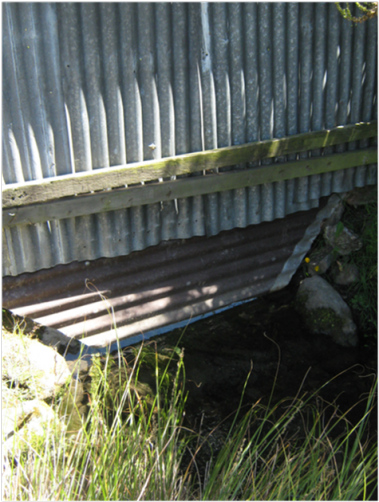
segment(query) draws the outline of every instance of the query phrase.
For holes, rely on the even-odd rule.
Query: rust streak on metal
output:
[[[223,232],[213,237],[195,237],[185,241],[168,241],[147,249],[123,257],[98,259],[92,262],[77,262],[16,277],[5,277],[3,281],[3,302],[5,307],[20,315],[31,317],[41,324],[53,327],[74,338],[85,338],[84,342],[98,347],[114,341],[116,337],[125,338],[212,311],[236,302],[269,292],[275,280],[308,226],[314,219],[318,209],[295,214],[269,222]]]

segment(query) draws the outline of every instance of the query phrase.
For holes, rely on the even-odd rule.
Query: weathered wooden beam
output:
[[[84,172],[22,183],[5,185],[2,194],[3,208],[8,208],[50,201],[64,197],[69,197],[104,190],[110,188],[117,188],[149,181],[154,181],[161,178],[168,179],[172,176],[184,175],[196,172],[213,170],[217,168],[261,160],[314,149],[377,136],[377,121],[344,126],[330,130],[306,133],[283,138],[193,153],[151,161],[136,163]]]
[[[56,219],[62,219],[138,206],[187,197],[286,180],[311,175],[334,171],[377,162],[377,148],[370,148],[363,150],[356,150],[328,156],[324,156],[236,171],[184,178],[173,181],[161,182],[92,194],[66,198],[55,201],[19,207],[3,209],[3,226],[11,226],[19,224],[31,224]]]

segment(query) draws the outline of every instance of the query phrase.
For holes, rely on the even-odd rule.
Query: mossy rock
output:
[[[343,322],[340,317],[338,317],[332,308],[321,307],[316,309],[310,310],[306,309],[306,304],[309,296],[303,295],[303,298],[299,300],[297,308],[303,319],[308,327],[312,332],[325,334],[336,335],[343,329]]]
[[[83,383],[73,378],[66,388],[62,388],[61,392],[57,400],[59,401],[58,410],[58,414],[65,424],[67,433],[71,434],[75,434],[82,428],[86,421],[89,412],[88,401],[88,393]]]
[[[313,333],[318,333],[330,335],[336,343],[345,346],[356,346],[358,342],[358,338],[356,333],[357,329],[352,319],[352,315],[348,306],[343,300],[339,294],[329,283],[319,276],[314,277],[303,280],[297,293],[296,300],[296,307],[308,329]]]
[[[170,372],[166,371],[172,362],[176,364],[176,358],[172,358],[172,350],[166,353],[162,351],[158,353],[148,346],[140,350],[138,346],[129,349],[128,357],[124,357],[119,366],[118,356],[111,357],[94,356],[89,373],[91,380],[89,395],[93,406],[100,406],[112,415],[121,407],[123,415],[133,413],[139,416],[142,412],[149,414],[156,411],[156,405],[157,383],[160,388],[159,394],[162,398],[169,393],[172,386],[172,377]],[[138,363],[134,364],[137,357]]]

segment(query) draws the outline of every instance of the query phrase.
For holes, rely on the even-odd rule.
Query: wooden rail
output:
[[[377,162],[377,148],[347,151],[343,153],[309,158],[291,162],[277,163],[264,166],[221,173],[211,172],[216,168],[276,157],[373,137],[377,135],[377,121],[340,127],[330,130],[301,134],[289,137],[202,152],[198,152],[154,161],[145,162],[40,180],[18,184],[5,185],[3,192],[3,225],[31,224],[54,219],[61,219],[109,211],[209,193],[263,184],[348,168]],[[158,178],[166,178],[200,171],[208,171],[207,175],[187,177],[171,181],[157,182]],[[143,182],[156,181],[145,185],[123,187]]]

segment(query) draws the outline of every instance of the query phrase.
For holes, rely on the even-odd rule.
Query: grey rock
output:
[[[53,328],[44,326],[40,326],[40,332],[39,337],[41,342],[46,345],[56,347],[59,353],[69,352],[70,353],[75,354],[79,351],[81,346],[81,342],[72,338]]]
[[[335,258],[333,254],[333,250],[331,246],[326,246],[321,249],[316,250],[312,251],[309,257],[310,261],[307,268],[310,276],[319,275],[325,273],[329,268],[332,264],[334,262]]]
[[[343,264],[338,267],[337,265],[334,269],[332,275],[334,283],[340,285],[349,285],[360,280],[360,275],[358,267],[354,264]]]
[[[35,398],[43,400],[54,397],[61,387],[72,376],[64,358],[52,348],[43,344],[37,339],[32,339],[22,334],[14,334],[4,338],[3,339],[2,355],[3,361],[6,365],[6,375],[9,380],[20,380],[20,374],[24,380],[24,385],[28,386],[34,394]]]
[[[2,433],[3,469],[10,465],[9,459],[18,458],[22,451],[30,444],[43,438],[47,428],[58,434],[65,430],[70,434],[75,434],[81,429],[88,414],[87,396],[82,383],[72,377],[72,373],[63,357],[53,348],[45,345],[37,338],[31,338],[18,331],[12,333],[5,331],[2,338],[3,381],[16,382],[16,387],[3,385],[2,391]],[[64,400],[58,414],[48,403],[53,400]],[[18,390],[18,385],[22,387],[22,395]]]
[[[377,185],[368,185],[370,186],[356,188],[351,191],[346,193],[343,197],[345,202],[355,207],[362,205],[368,204],[377,201],[378,199]]]
[[[328,244],[340,255],[347,255],[352,252],[357,251],[361,248],[363,244],[361,240],[357,234],[345,227],[344,226],[341,232],[337,231],[337,224],[335,225],[325,227],[324,232],[324,237]]]
[[[335,342],[343,346],[356,346],[358,342],[357,329],[353,321],[350,309],[341,297],[326,280],[318,276],[314,276],[303,280],[299,287],[296,297],[296,307],[308,328],[313,333],[321,333],[331,336]]]
[[[56,413],[48,404],[40,400],[36,399],[20,403],[15,406],[2,407],[2,439],[3,465],[7,466],[6,458],[8,455],[12,458],[19,456],[23,450],[27,450],[30,444],[33,448],[35,442],[38,442],[39,438],[45,438],[47,428],[59,434],[63,430],[65,426],[59,419]]]
[[[342,201],[341,199],[333,209],[329,217],[324,223],[323,227],[335,225],[340,221],[342,216],[344,212],[344,205]]]
[[[13,312],[3,308],[3,316],[6,315],[9,330],[12,331],[16,325],[22,326],[23,334],[38,338],[41,343],[48,346],[53,347],[62,355],[75,354],[78,358],[80,352],[86,351],[87,347],[83,343],[68,336],[54,328],[44,326],[38,323],[31,318],[18,315]]]

